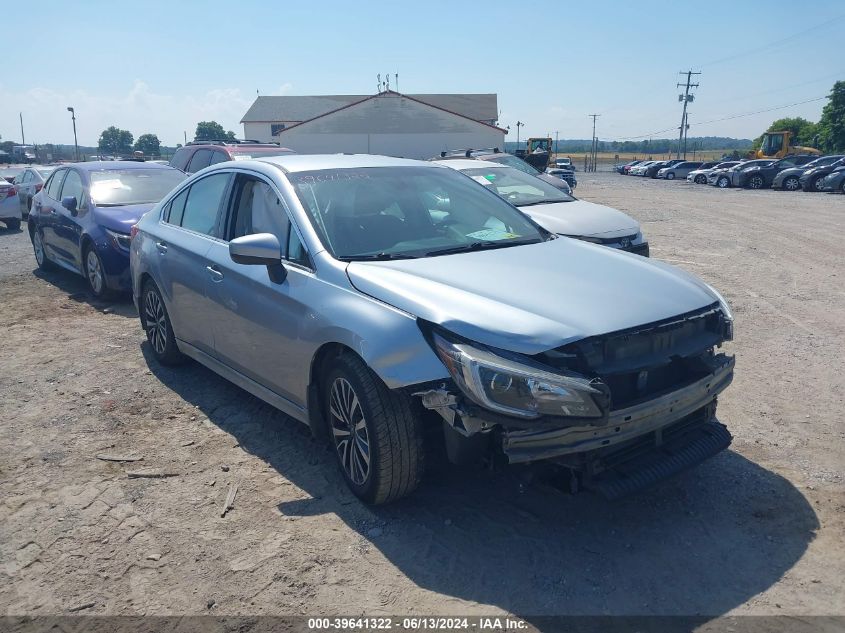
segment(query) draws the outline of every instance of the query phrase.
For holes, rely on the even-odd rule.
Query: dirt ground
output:
[[[622,209],[641,220],[654,256],[695,272],[724,293],[736,313],[736,380],[720,399],[719,417],[735,434],[733,448],[690,472],[621,502],[610,503],[589,495],[572,496],[527,483],[517,474],[435,467],[415,496],[387,507],[365,508],[346,490],[328,449],[312,441],[306,429],[197,364],[166,370],[154,364],[130,301],[101,304],[90,300],[82,280],[67,273],[38,273],[26,232],[0,231],[0,435],[0,615],[81,613],[102,614],[466,614],[513,613],[525,617],[548,614],[845,614],[845,426],[845,196],[732,190],[579,171],[578,196]],[[158,479],[129,478],[126,472],[153,469],[176,476]],[[239,483],[233,510],[220,518],[229,484]],[[97,460],[97,454],[141,457],[143,461],[120,463]]]

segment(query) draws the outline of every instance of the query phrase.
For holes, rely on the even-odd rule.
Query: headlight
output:
[[[130,235],[114,231],[107,228],[103,227],[113,247],[125,250],[129,250],[131,243]]]
[[[733,324],[734,318],[730,308],[727,302],[721,294],[714,288],[705,282],[705,284],[712,293],[716,296],[724,316],[727,321],[727,330],[725,333],[726,340],[733,340]]]
[[[454,343],[435,333],[431,335],[436,352],[463,393],[477,404],[500,413],[528,418],[535,418],[543,415],[596,418],[604,415],[590,394],[603,394],[585,378],[558,374],[525,364],[464,343]]]

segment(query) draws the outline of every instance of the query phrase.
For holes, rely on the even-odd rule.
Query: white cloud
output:
[[[218,88],[199,95],[177,96],[157,93],[145,82],[136,79],[125,94],[107,95],[94,95],[82,90],[60,92],[40,87],[17,93],[9,86],[0,84],[0,132],[5,140],[20,141],[19,111],[23,114],[27,142],[73,144],[73,133],[68,106],[73,106],[76,112],[79,143],[83,145],[96,145],[100,132],[111,125],[130,130],[136,138],[145,133],[156,133],[164,144],[171,145],[183,142],[183,131],[191,138],[197,122],[205,120],[217,120],[226,130],[233,130],[240,137],[243,132],[240,120],[254,99],[235,88]]]

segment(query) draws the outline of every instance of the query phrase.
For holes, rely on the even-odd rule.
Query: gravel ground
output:
[[[697,273],[724,293],[736,312],[737,379],[720,399],[720,417],[736,436],[732,449],[688,473],[621,502],[610,503],[588,495],[573,496],[525,482],[515,471],[501,474],[436,466],[415,496],[385,508],[365,508],[346,491],[329,451],[311,440],[306,429],[197,364],[163,370],[151,360],[131,302],[101,304],[90,300],[82,280],[67,273],[36,273],[27,233],[0,232],[0,324],[2,455],[0,462],[0,615],[61,614],[83,606],[91,614],[480,614],[508,612],[523,616],[550,614],[845,614],[845,490],[842,416],[845,390],[845,196],[729,190],[605,174],[580,174],[578,196],[622,209],[641,220],[655,256]],[[239,484],[234,509],[220,517],[228,488]],[[174,477],[128,478],[127,472],[154,469]],[[95,458],[101,454],[141,457],[137,462],[115,463]]]

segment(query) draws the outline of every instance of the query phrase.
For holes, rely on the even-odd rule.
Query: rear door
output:
[[[234,369],[300,407],[305,407],[296,379],[304,363],[310,362],[310,346],[300,338],[300,332],[309,312],[304,300],[314,282],[312,267],[299,235],[291,223],[286,205],[273,184],[260,175],[247,172],[238,172],[232,188],[225,226],[224,240],[212,244],[207,256],[215,272],[208,290],[212,306],[212,319],[215,330],[215,348],[219,359]],[[278,237],[287,274],[282,284],[271,282],[266,266],[236,264],[228,254],[228,239],[256,233],[270,233]]]
[[[181,340],[210,355],[214,355],[214,336],[211,321],[211,306],[207,294],[210,276],[209,263],[206,256],[212,244],[218,241],[220,210],[227,192],[231,176],[230,172],[216,172],[195,181],[164,206],[155,245],[159,259],[159,274],[162,290],[169,301],[168,307],[175,335]]]
[[[59,208],[61,204],[57,197],[61,194],[61,189],[67,170],[63,168],[55,171],[46,184],[37,204],[33,203],[33,210],[36,214],[37,224],[41,227],[44,247],[47,252],[54,255],[56,242],[55,231]]]

